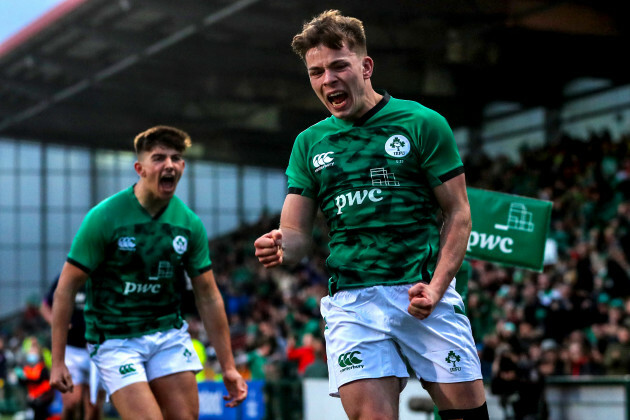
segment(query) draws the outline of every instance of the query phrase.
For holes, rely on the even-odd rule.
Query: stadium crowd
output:
[[[620,375],[630,373],[630,153],[630,136],[614,143],[608,133],[597,133],[585,141],[563,136],[552,144],[539,147],[522,147],[517,164],[506,157],[489,157],[478,153],[467,156],[465,160],[467,182],[469,186],[553,201],[546,266],[542,272],[506,267],[481,261],[471,261],[467,309],[482,364],[484,380],[518,418],[545,411],[542,391],[545,378],[552,375]],[[264,269],[254,256],[253,239],[278,226],[278,215],[266,215],[256,223],[210,242],[214,272],[225,301],[236,359],[242,374],[248,379],[273,380],[304,377],[327,377],[322,323],[319,313],[319,299],[327,293],[326,257],[327,253],[327,229],[321,217],[316,227],[312,257],[293,268]],[[50,339],[47,326],[37,314],[38,302],[29,302],[18,324],[0,331],[0,401],[5,383],[10,382],[13,369],[21,364],[26,352],[22,343],[35,335],[46,348]],[[220,375],[212,348],[204,335],[192,306],[185,304],[192,335],[206,346],[206,371],[199,378],[211,380]]]

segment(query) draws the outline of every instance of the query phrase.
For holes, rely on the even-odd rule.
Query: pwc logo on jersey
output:
[[[132,252],[136,250],[136,238],[134,237],[122,237],[118,239],[118,246],[119,250],[124,251],[132,251]]]
[[[365,189],[360,191],[349,192],[335,197],[335,204],[338,210],[336,214],[338,215],[342,214],[345,207],[351,207],[357,205],[361,205],[367,199],[369,202],[376,203],[384,199],[381,195],[382,191],[380,188],[374,188],[369,190]]]
[[[327,152],[315,155],[312,160],[313,166],[316,168],[314,172],[318,172],[327,167],[334,165],[334,158],[330,156],[335,152]]]
[[[123,295],[140,294],[146,294],[150,293],[152,294],[156,294],[160,293],[161,289],[161,283],[138,283],[126,281]]]
[[[406,156],[410,151],[410,142],[405,136],[401,135],[394,135],[387,140],[385,144],[385,150],[387,154],[393,157],[400,158]]]

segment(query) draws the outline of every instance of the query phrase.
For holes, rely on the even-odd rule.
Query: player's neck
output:
[[[364,101],[362,107],[361,111],[353,118],[349,121],[355,121],[363,117],[367,113],[375,107],[381,100],[383,96],[374,90],[368,82],[368,89],[366,92]]]
[[[375,107],[382,99],[383,95],[375,91],[371,86],[371,84],[369,84],[369,89],[367,95],[366,94],[367,99],[366,103],[367,105],[368,111]]]
[[[145,185],[141,179],[134,187],[134,194],[140,204],[147,212],[152,217],[159,213],[163,209],[167,206],[170,201],[170,198],[164,199],[157,196],[149,189]]]

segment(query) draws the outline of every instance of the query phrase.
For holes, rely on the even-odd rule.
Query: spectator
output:
[[[484,337],[491,333],[495,329],[495,325],[490,315],[492,302],[486,297],[486,293],[478,291],[471,291],[468,296],[467,309],[467,314],[470,320],[474,338],[477,343],[482,342]]]
[[[298,374],[303,375],[307,367],[314,362],[316,358],[315,351],[314,338],[313,334],[307,333],[302,337],[302,345],[296,348],[295,338],[290,338],[288,343],[287,358],[288,360],[297,362],[297,366]]]
[[[630,374],[630,331],[628,325],[620,325],[617,330],[617,341],[609,344],[604,355],[604,365],[606,370],[606,374],[613,375],[625,375]]]
[[[540,348],[541,352],[540,359],[538,363],[538,370],[543,377],[552,376],[563,375],[564,373],[563,365],[560,359],[559,348],[558,344],[552,339],[546,339],[542,341]]]
[[[597,296],[596,303],[596,307],[592,319],[592,324],[604,324],[608,323],[609,313],[609,308],[610,298],[608,294],[603,292]]]
[[[49,383],[49,372],[42,358],[42,350],[37,338],[31,337],[27,339],[26,346],[27,350],[24,356],[24,364],[15,368],[15,372],[21,384],[25,386],[27,391],[27,404],[33,411],[34,415],[33,420],[46,420],[48,416],[48,409],[54,398],[54,392]]]
[[[608,311],[608,318],[607,322],[603,325],[605,332],[611,339],[615,339],[617,335],[617,331],[624,321],[626,314],[624,308],[624,301],[620,298],[615,298],[610,301]]]
[[[538,327],[542,326],[547,312],[546,308],[541,303],[538,297],[536,285],[532,282],[528,282],[523,285],[522,294],[523,320],[533,326]]]
[[[250,378],[254,380],[265,380],[269,366],[270,356],[274,353],[276,344],[275,339],[271,337],[263,337],[257,344],[255,349],[247,353],[246,359],[247,361],[247,365],[251,374]]]
[[[572,376],[593,375],[598,375],[604,373],[603,367],[594,359],[591,347],[586,341],[571,341],[568,346],[567,355],[565,363],[565,373]]]
[[[314,350],[315,360],[305,368],[303,376],[306,378],[328,378],[328,370],[326,360],[326,354],[324,342],[319,337],[314,337],[312,343]]]
[[[506,419],[512,419],[516,420],[531,419],[539,413],[542,402],[542,384],[539,376],[536,370],[529,365],[520,362],[517,354],[508,346],[500,353],[495,361],[491,385],[491,389],[492,393],[499,396],[500,403],[503,409]]]

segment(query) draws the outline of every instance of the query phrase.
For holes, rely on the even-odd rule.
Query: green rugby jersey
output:
[[[108,338],[118,338],[133,337],[181,326],[183,321],[180,312],[180,291],[183,286],[183,268],[192,278],[211,269],[211,264],[206,231],[200,219],[177,197],[172,198],[165,210],[153,218],[141,205],[131,187],[106,199],[88,212],[72,244],[67,261],[89,274],[85,312],[86,324],[86,337],[89,342],[101,342]]]
[[[332,116],[310,127],[298,135],[294,144],[287,170],[289,193],[297,193],[315,199],[327,220],[330,230],[330,255],[326,263],[331,276],[329,284],[331,294],[337,290],[385,284],[400,284],[420,281],[429,282],[435,268],[439,247],[439,227],[436,218],[438,207],[432,188],[464,172],[463,165],[450,127],[441,115],[415,102],[396,99],[385,93],[383,100],[356,122],[348,122]]]

